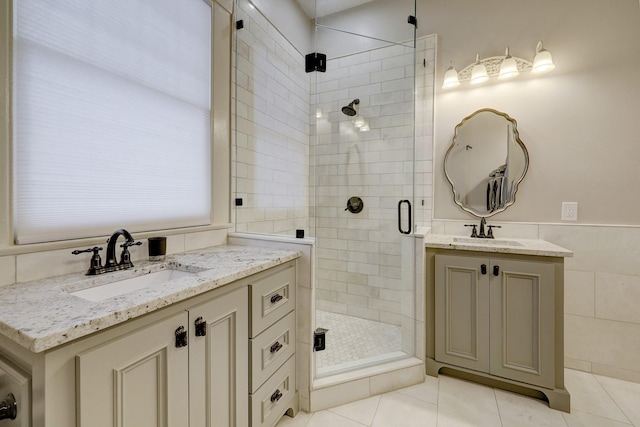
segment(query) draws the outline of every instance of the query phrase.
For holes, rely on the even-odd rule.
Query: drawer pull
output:
[[[278,402],[282,397],[283,395],[278,388],[271,396],[270,399],[272,403]]]
[[[184,327],[185,326],[181,326],[175,330],[175,347],[177,348],[186,347],[187,345],[187,332]]]
[[[9,393],[6,397],[0,404],[0,420],[9,419],[14,420],[17,416],[18,406],[15,398],[13,394]]]
[[[206,336],[207,330],[207,324],[205,320],[200,316],[195,320],[194,324],[195,328],[195,335],[198,336]]]
[[[275,342],[270,348],[270,352],[273,353],[275,353],[279,351],[283,346],[281,343],[277,342]]]
[[[279,294],[276,294],[272,296],[270,300],[272,304],[274,304],[282,300],[283,298],[283,296]]]

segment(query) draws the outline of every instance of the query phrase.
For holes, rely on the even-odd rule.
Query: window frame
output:
[[[232,0],[219,0],[222,2],[211,1],[211,34],[211,142],[211,198],[210,225],[179,228],[136,233],[136,238],[140,239],[159,234],[172,235],[231,228],[231,133],[232,52],[234,11]],[[13,226],[13,99],[13,4],[15,0],[0,2],[0,55],[1,60],[0,73],[1,90],[4,95],[0,101],[0,256],[43,251],[103,243],[106,236],[98,236],[79,239],[17,245],[15,241]]]

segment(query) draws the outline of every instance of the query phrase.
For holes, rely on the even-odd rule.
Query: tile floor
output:
[[[362,366],[370,362],[378,362],[386,357],[398,357],[402,355],[399,351],[401,347],[401,332],[400,327],[375,321],[320,310],[316,310],[316,326],[327,329],[326,338],[326,350],[316,353],[316,367],[319,375],[345,370],[355,366]]]
[[[640,384],[634,383],[567,369],[565,373],[566,386],[572,397],[572,410],[570,414],[550,409],[545,402],[442,375],[437,378],[429,377],[421,384],[311,414],[301,412],[294,418],[284,417],[276,427],[503,427],[626,427],[631,426],[640,427]]]

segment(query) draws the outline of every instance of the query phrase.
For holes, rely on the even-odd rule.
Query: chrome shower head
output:
[[[360,99],[354,99],[353,101],[346,106],[342,107],[342,111],[345,115],[350,116],[355,116],[357,113],[354,107],[354,105],[358,105],[360,101],[358,100]]]

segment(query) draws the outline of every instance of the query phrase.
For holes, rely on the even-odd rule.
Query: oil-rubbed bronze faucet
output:
[[[142,245],[140,241],[136,242],[129,232],[124,229],[117,229],[108,240],[106,264],[102,267],[102,262],[98,252],[102,250],[102,247],[95,247],[83,250],[74,250],[72,254],[77,255],[81,253],[93,252],[89,269],[86,275],[96,275],[108,272],[126,269],[133,267],[128,247],[135,245]],[[120,245],[123,249],[118,263],[116,260],[115,249],[119,236],[126,238],[124,244]]]
[[[483,216],[480,221],[479,232],[478,232],[475,224],[464,224],[468,227],[473,227],[472,230],[471,238],[482,238],[493,239],[494,237],[493,232],[493,228],[501,228],[501,226],[493,225],[486,225],[486,220]],[[485,227],[489,228],[485,235]]]

